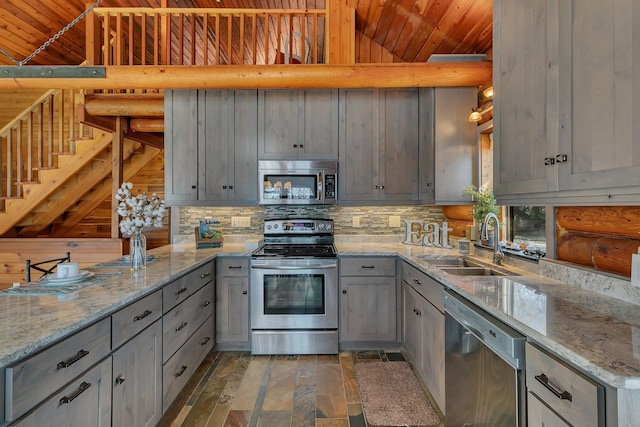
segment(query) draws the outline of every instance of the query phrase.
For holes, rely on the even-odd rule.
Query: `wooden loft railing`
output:
[[[326,10],[270,9],[172,8],[95,8],[87,17],[87,65],[119,66],[124,65],[189,65],[241,65],[297,63],[316,64],[325,62],[325,30],[327,18]]]
[[[70,153],[75,153],[75,141],[80,138],[91,137],[92,133],[92,128],[79,123],[76,117],[76,106],[83,101],[83,92],[78,90],[59,90],[55,89],[47,91],[30,106],[0,130],[0,165],[2,169],[0,176],[0,199],[15,198],[22,197],[20,184],[39,181],[38,171],[55,167],[57,163],[57,154]]]

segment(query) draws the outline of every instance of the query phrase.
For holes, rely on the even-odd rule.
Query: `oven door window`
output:
[[[306,199],[319,200],[318,189],[318,174],[312,174],[290,175],[282,174],[265,174],[263,177],[263,199]]]
[[[264,314],[269,315],[296,314],[325,314],[325,274],[319,274],[271,275],[264,275]]]

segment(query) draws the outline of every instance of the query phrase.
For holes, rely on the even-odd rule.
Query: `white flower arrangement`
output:
[[[163,218],[166,209],[164,200],[161,200],[155,192],[150,199],[145,192],[134,196],[130,193],[134,185],[130,182],[123,182],[115,196],[116,200],[120,202],[117,209],[117,213],[123,218],[119,223],[120,231],[124,234],[133,234],[138,233],[145,227],[163,227]]]

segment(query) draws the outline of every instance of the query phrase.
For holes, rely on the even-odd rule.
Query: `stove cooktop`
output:
[[[299,244],[264,244],[264,245],[255,250],[252,254],[253,257],[282,257],[291,258],[289,257],[307,258],[311,257],[318,258],[333,258],[337,256],[337,253],[333,245],[312,244],[311,245]]]

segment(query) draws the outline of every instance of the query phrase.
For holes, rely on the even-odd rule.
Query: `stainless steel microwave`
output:
[[[315,160],[308,161],[302,160],[293,160],[279,161],[270,160],[266,161],[259,161],[258,167],[259,183],[259,203],[266,205],[297,205],[320,204],[335,204],[337,200],[337,161]]]

